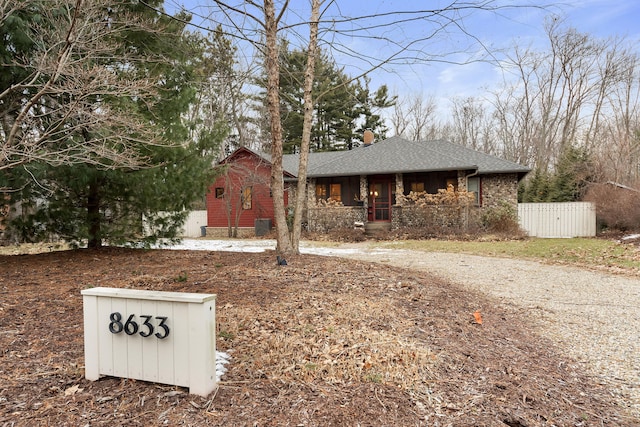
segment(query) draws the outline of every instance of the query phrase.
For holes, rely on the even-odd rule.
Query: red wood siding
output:
[[[227,172],[219,177],[211,186],[207,195],[207,227],[227,227],[230,221],[231,226],[235,226],[237,212],[239,216],[238,227],[254,227],[254,220],[258,218],[270,218],[274,224],[274,215],[273,202],[269,188],[271,169],[269,164],[251,152],[246,150],[240,150],[226,160]],[[241,192],[248,186],[252,188],[251,209],[241,209],[242,205]],[[216,198],[216,188],[222,188],[225,193],[225,198]],[[285,194],[285,205],[288,204],[287,192]]]

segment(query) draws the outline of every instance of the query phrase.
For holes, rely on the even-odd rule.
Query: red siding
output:
[[[207,226],[212,227],[226,227],[230,224],[235,227],[237,212],[239,216],[238,227],[254,227],[254,220],[258,218],[270,218],[274,224],[273,202],[270,192],[269,184],[271,171],[270,164],[261,159],[250,151],[240,149],[225,161],[228,168],[226,174],[220,176],[211,186],[207,195]],[[252,188],[251,208],[238,210],[242,206],[241,199],[242,190],[248,186]],[[225,192],[225,198],[216,198],[216,188],[222,188]],[[285,206],[288,202],[288,198],[285,192]]]

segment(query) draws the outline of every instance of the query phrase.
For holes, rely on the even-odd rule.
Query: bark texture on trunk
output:
[[[307,198],[307,171],[313,115],[313,104],[312,91],[315,74],[315,66],[317,54],[317,45],[319,18],[320,0],[312,0],[312,8],[310,26],[310,35],[308,49],[308,56],[305,70],[304,93],[304,113],[303,128],[300,152],[297,189],[295,203],[295,212],[292,233],[292,245],[295,250],[299,252],[299,244],[301,233],[302,218]]]
[[[284,185],[282,159],[283,153],[282,130],[280,114],[279,81],[279,60],[277,39],[278,21],[275,15],[275,6],[273,0],[264,0],[266,43],[267,100],[272,141],[271,142],[271,188],[274,207],[274,217],[277,243],[276,252],[281,255],[287,255],[299,252],[291,244],[287,222],[287,215],[284,203]]]

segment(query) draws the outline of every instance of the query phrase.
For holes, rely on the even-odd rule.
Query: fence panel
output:
[[[198,210],[190,212],[188,217],[184,225],[183,230],[182,237],[201,237],[201,226],[207,226],[207,210]]]
[[[196,210],[189,213],[184,225],[182,229],[178,234],[179,237],[201,237],[201,227],[207,225],[207,210]],[[143,229],[146,234],[152,233],[149,229],[150,227],[143,214],[142,223],[143,221]],[[160,212],[160,215],[163,215],[163,212]]]
[[[518,204],[518,220],[521,228],[527,232],[529,236],[535,237],[552,238],[591,237],[596,236],[596,211],[594,203],[584,202],[574,202],[570,203],[524,203]]]

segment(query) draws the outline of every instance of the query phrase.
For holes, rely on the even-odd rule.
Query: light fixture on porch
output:
[[[370,196],[374,197],[378,197],[378,191],[370,191]]]

